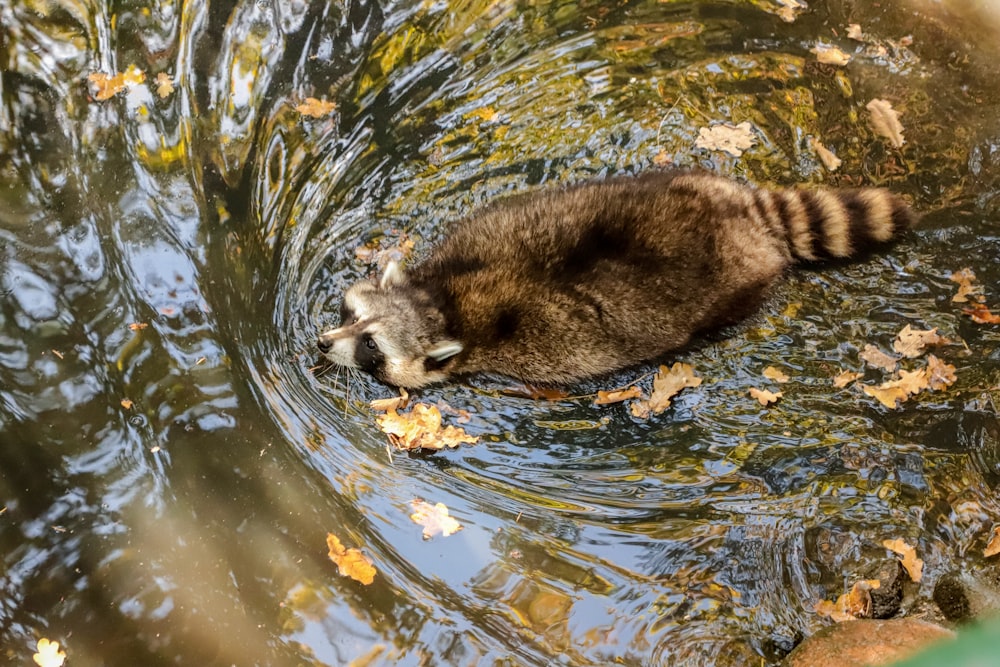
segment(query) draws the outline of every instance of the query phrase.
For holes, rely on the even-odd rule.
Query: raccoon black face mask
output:
[[[496,372],[534,384],[567,383],[641,363],[685,344],[696,333],[739,321],[761,304],[769,288],[793,262],[843,258],[892,239],[912,225],[914,214],[900,198],[883,189],[836,190],[758,189],[707,173],[666,172],[608,179],[500,200],[460,221],[428,258],[407,273],[390,263],[379,281],[356,283],[344,293],[341,326],[318,336],[319,351],[334,363],[364,370],[386,383],[411,389],[476,372]]]

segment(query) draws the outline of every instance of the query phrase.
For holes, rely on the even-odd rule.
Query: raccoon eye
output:
[[[373,338],[367,336],[364,341],[365,344],[368,349],[373,350],[377,349],[377,345]]]

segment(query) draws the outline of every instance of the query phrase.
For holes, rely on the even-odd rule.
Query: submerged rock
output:
[[[887,665],[893,662],[913,655],[936,641],[954,638],[954,632],[936,624],[912,618],[848,621],[824,628],[801,643],[784,661],[783,667],[864,667],[870,665]]]

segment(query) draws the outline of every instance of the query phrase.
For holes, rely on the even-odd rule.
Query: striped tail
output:
[[[786,189],[755,191],[756,209],[771,230],[786,237],[791,254],[799,260],[808,262],[850,257],[869,248],[891,241],[911,227],[916,219],[915,213],[900,197],[884,189],[867,188],[842,190],[823,189],[811,190]]]

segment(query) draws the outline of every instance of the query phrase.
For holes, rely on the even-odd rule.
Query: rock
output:
[[[954,638],[955,634],[942,626],[912,618],[885,620],[863,620],[849,621],[826,627],[802,642],[783,662],[783,667],[860,667],[886,665],[914,654],[938,640]]]
[[[995,615],[1000,609],[1000,570],[991,567],[987,569],[954,571],[940,577],[934,587],[933,596],[934,601],[947,619],[953,622],[963,622],[991,615]]]
[[[887,619],[896,616],[899,612],[903,597],[903,584],[909,580],[909,576],[898,559],[888,559],[883,561],[866,574],[865,579],[877,579],[880,583],[879,588],[868,591],[872,602],[871,611],[871,618],[878,619]]]

